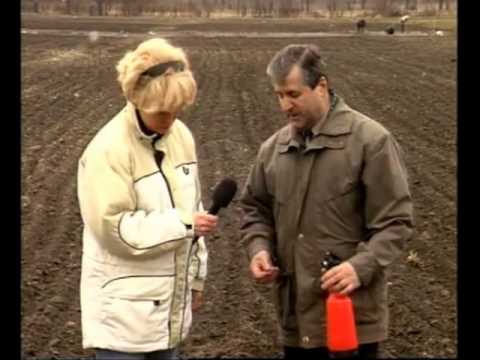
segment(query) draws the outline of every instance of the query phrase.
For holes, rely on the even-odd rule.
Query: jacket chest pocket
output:
[[[306,159],[296,152],[289,152],[287,153],[279,154],[273,166],[267,169],[266,179],[273,179],[270,185],[272,194],[274,195],[276,205],[284,205],[290,202],[290,201],[299,190],[299,183],[301,180],[305,181],[306,179],[302,170],[303,166],[303,163]]]
[[[345,148],[323,148],[311,151],[305,154],[297,152],[290,152],[278,155],[275,167],[271,169],[271,174],[267,174],[267,178],[272,175],[275,180],[272,185],[276,200],[280,204],[284,204],[290,201],[293,196],[300,194],[305,194],[308,190],[308,197],[316,202],[324,202],[347,193],[356,185],[355,170],[349,160],[348,154]]]
[[[197,162],[189,162],[180,164],[179,164],[174,167],[175,171],[176,183],[176,187],[180,187],[182,189],[187,189],[191,188],[195,189],[196,184],[197,168]]]
[[[309,196],[317,203],[323,203],[340,197],[352,191],[357,185],[357,180],[355,177],[355,171],[350,163],[345,149],[325,149],[318,153],[312,167],[311,174],[311,180],[309,188]]]
[[[198,193],[197,186],[197,176],[198,170],[196,161],[187,163],[177,164],[174,168],[174,173],[175,179],[174,184],[172,187],[173,194],[176,206],[179,210],[184,212],[184,217],[190,217],[192,212],[196,211]]]

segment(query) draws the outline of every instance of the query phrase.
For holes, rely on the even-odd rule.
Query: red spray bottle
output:
[[[327,347],[330,353],[330,357],[335,358],[350,358],[358,355],[358,341],[355,322],[355,318],[353,304],[350,297],[336,293],[329,293],[326,302],[326,323]],[[342,260],[330,252],[327,252],[325,258],[322,262],[322,269],[324,272],[334,266],[339,265]]]

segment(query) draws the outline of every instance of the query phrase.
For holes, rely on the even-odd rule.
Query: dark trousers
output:
[[[331,359],[327,348],[325,347],[307,349],[296,347],[284,347],[284,359],[314,359],[318,360],[323,359]],[[361,359],[375,359],[378,357],[378,353],[379,343],[371,343],[369,344],[360,344],[358,351],[358,355],[350,358]]]

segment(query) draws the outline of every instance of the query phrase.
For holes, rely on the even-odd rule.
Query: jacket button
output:
[[[309,342],[309,337],[308,336],[304,336],[302,339],[302,342],[306,344],[310,343]]]
[[[298,236],[299,241],[300,240],[304,238],[304,236],[301,232]]]

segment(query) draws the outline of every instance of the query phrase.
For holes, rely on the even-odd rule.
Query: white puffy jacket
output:
[[[147,352],[176,347],[188,334],[192,319],[191,308],[191,289],[202,290],[207,271],[207,251],[203,237],[193,244],[193,213],[202,209],[195,144],[191,133],[181,121],[176,119],[169,131],[160,138],[146,135],[140,128],[133,105],[128,105],[104,126],[87,147],[80,159],[78,170],[78,195],[81,213],[84,224],[81,284],[81,299],[83,348],[101,348],[127,352]]]

